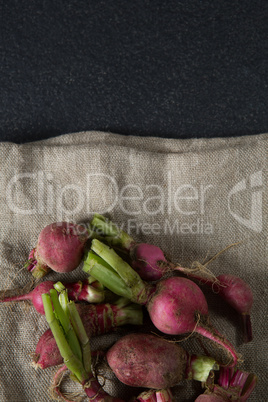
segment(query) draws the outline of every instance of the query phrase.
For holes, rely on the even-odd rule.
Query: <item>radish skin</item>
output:
[[[62,273],[66,273],[75,270],[82,260],[85,244],[89,237],[88,233],[82,225],[66,222],[55,222],[45,227],[39,234],[37,246],[30,252],[29,259],[25,266],[36,278],[40,278],[47,274],[51,270]]]
[[[207,380],[210,372],[215,366],[215,360],[206,356],[190,356],[185,350],[175,343],[169,342],[164,339],[151,334],[133,333],[120,338],[107,352],[106,357],[108,364],[118,379],[123,383],[129,386],[159,389],[166,389],[176,385],[185,379],[195,379],[202,382]]]

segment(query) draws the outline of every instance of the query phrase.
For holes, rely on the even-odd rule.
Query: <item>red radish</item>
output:
[[[66,222],[57,222],[49,225],[44,228],[39,235],[37,246],[30,252],[29,259],[25,266],[32,273],[34,277],[39,278],[43,277],[51,269],[57,272],[64,273],[72,271],[79,265],[82,259],[85,244],[89,237],[88,233],[84,226]]]
[[[223,347],[229,354],[232,360],[228,363],[232,366],[237,363],[237,354],[230,342],[221,335],[210,323],[207,302],[203,293],[199,287],[192,281],[186,278],[172,277],[159,282],[156,286],[156,290],[147,302],[147,308],[151,319],[153,323],[158,329],[164,333],[172,335],[178,335],[195,332],[198,333]]]
[[[175,268],[191,277],[191,279],[194,279],[210,288],[213,292],[218,294],[230,305],[239,313],[242,319],[244,336],[244,342],[250,342],[252,339],[252,333],[251,318],[250,316],[253,303],[253,295],[252,291],[250,287],[245,281],[238,277],[234,275],[228,274],[223,274],[216,277],[206,273],[204,275],[201,270],[199,275],[186,268],[180,267]]]
[[[93,303],[99,303],[105,300],[105,291],[96,287],[96,281],[92,283],[87,278],[86,280],[73,283],[64,283],[65,286],[68,291],[68,295],[71,300],[78,301],[85,301]],[[7,297],[0,299],[0,303],[3,302],[15,302],[28,300],[31,301],[34,307],[38,313],[44,315],[44,311],[42,299],[42,294],[50,291],[50,289],[53,289],[56,282],[50,281],[44,281],[38,285],[29,293],[17,296]]]
[[[195,269],[189,269],[174,264],[166,259],[164,252],[157,246],[145,243],[136,243],[132,237],[102,216],[96,214],[92,221],[92,225],[103,231],[104,241],[121,248],[128,253],[131,261],[131,265],[143,280],[150,281],[155,281],[161,279],[166,273],[174,271],[179,271],[186,275],[203,283],[224,298],[226,302],[232,306],[242,317],[244,332],[244,341],[248,342],[252,340],[252,332],[250,314],[253,302],[253,297],[251,289],[249,285],[239,277],[232,275],[220,275],[216,277],[207,274],[204,276],[201,269],[199,274]]]
[[[127,300],[123,299],[119,299],[115,304],[103,304],[89,305],[77,304],[77,309],[80,315],[89,338],[102,334],[110,332],[120,326],[131,324],[132,325],[141,325],[143,318],[141,306],[131,303]],[[49,328],[41,337],[37,345],[33,358],[33,367],[44,369],[49,367],[58,365],[63,363],[63,359],[61,355],[54,337],[51,330]]]
[[[162,250],[158,247],[150,244],[142,243],[140,243],[132,246],[130,250],[131,265],[140,276],[143,280],[153,281],[161,279],[165,273],[171,270]]]
[[[222,348],[228,353],[229,359],[225,363],[232,366],[236,364],[238,358],[234,347],[209,323],[208,307],[207,302],[203,293],[199,287],[192,281],[186,278],[178,277],[173,277],[159,281],[157,284],[150,284],[143,282],[139,276],[113,249],[96,239],[93,239],[91,247],[92,251],[89,252],[84,262],[84,270],[89,273],[100,282],[115,293],[128,298],[136,303],[146,305],[152,322],[161,331],[167,334],[179,335],[196,332],[208,338]]]
[[[248,400],[249,397],[253,391],[257,383],[257,378],[254,374],[242,371],[239,369],[233,369],[222,367],[220,369],[220,374],[217,383],[211,386],[208,386],[204,394],[201,395],[194,401],[199,402],[218,402],[235,401],[239,401],[243,402]]]
[[[107,351],[106,358],[109,366],[120,381],[128,386],[158,389],[164,389],[172,387],[176,385],[184,379],[194,379],[202,382],[207,380],[211,370],[215,369],[215,360],[207,356],[200,356],[190,355],[181,347],[177,344],[151,334],[133,333],[122,337]]]

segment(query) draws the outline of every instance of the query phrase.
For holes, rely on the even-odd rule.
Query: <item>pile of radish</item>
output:
[[[98,381],[98,364],[94,363],[90,338],[110,332],[126,325],[126,333],[108,350],[98,352],[98,356],[120,383],[144,390],[131,401],[164,402],[181,400],[173,395],[172,388],[184,380],[200,382],[200,394],[195,401],[246,401],[254,390],[257,380],[255,375],[241,370],[239,354],[229,340],[215,328],[210,319],[208,304],[202,289],[203,284],[215,291],[242,316],[245,343],[253,340],[250,316],[253,299],[251,288],[240,278],[229,274],[223,274],[216,277],[205,272],[184,268],[168,260],[163,251],[155,245],[137,242],[114,223],[101,215],[95,214],[90,224],[90,230],[86,230],[84,226],[66,222],[53,223],[45,227],[39,235],[36,247],[31,251],[25,267],[39,282],[31,292],[11,296],[2,295],[0,302],[18,302],[27,300],[31,302],[37,313],[45,315],[49,327],[41,337],[32,356],[32,367],[42,370],[61,365],[54,378],[54,394],[63,400],[71,401],[61,390],[59,378],[67,371],[79,383],[90,401],[124,401],[107,393]],[[182,336],[190,339],[196,334],[212,345],[212,352],[202,352],[195,356],[176,343],[176,336]],[[89,278],[73,283],[59,282],[60,274],[70,272],[77,268],[83,261],[83,275],[89,274]],[[44,275],[55,272],[56,280],[43,280]]]

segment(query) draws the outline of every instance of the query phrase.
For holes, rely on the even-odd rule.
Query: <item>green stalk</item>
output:
[[[59,293],[65,290],[65,287],[62,282],[59,281],[57,282],[52,286],[54,286],[54,290],[55,288]]]
[[[84,262],[83,270],[89,273],[106,287],[116,294],[124,297],[130,299],[132,298],[132,294],[131,290],[114,270],[100,257],[91,251],[87,254],[87,258]]]
[[[131,245],[135,243],[134,239],[132,237],[122,230],[114,223],[103,216],[99,214],[95,214],[90,224],[105,236],[105,240],[111,245],[121,247],[127,250],[131,249]]]
[[[142,325],[143,323],[143,313],[142,306],[135,303],[130,302],[130,300],[125,298],[121,297],[114,303],[117,308],[118,306],[118,310],[116,316],[116,325],[118,326],[130,324],[133,325]]]
[[[88,374],[91,374],[91,353],[90,342],[86,332],[80,316],[77,310],[74,302],[70,301],[68,304],[68,308],[70,316],[71,321],[75,332],[79,340],[81,346],[82,352],[82,356],[83,364],[85,369]]]
[[[82,353],[80,345],[78,339],[74,330],[71,324],[71,322],[68,316],[64,311],[59,301],[57,292],[55,289],[51,289],[50,292],[51,299],[54,307],[54,313],[60,322],[63,328],[66,338],[66,339],[70,346],[74,354],[81,360],[82,360]]]
[[[62,291],[61,290],[61,294],[60,292],[58,299],[59,297],[59,302],[63,310],[68,317],[69,317],[68,303],[69,303],[68,295],[68,291],[66,290]]]
[[[92,241],[91,249],[103,259],[118,275],[123,281],[126,286],[130,289],[132,294],[131,299],[133,301],[141,304],[145,304],[152,289],[152,286],[142,281],[142,280],[136,271],[134,271],[130,265],[126,262],[112,249],[108,246],[101,242],[96,239]],[[105,285],[111,290],[112,290],[109,285]],[[90,275],[94,276],[92,270]],[[101,279],[98,280],[102,283]]]
[[[74,354],[66,338],[62,327],[56,317],[53,311],[53,307],[51,298],[49,294],[43,294],[42,299],[44,307],[46,319],[49,325],[55,339],[60,352],[65,364],[72,373],[73,373],[80,383],[86,381],[88,377],[83,365],[82,361]]]

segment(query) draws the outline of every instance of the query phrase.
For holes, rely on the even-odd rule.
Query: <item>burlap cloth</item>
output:
[[[202,262],[230,244],[240,241],[239,245],[230,249],[218,257],[210,266],[214,274],[233,273],[245,279],[252,287],[255,299],[252,314],[254,340],[248,344],[242,344],[238,315],[215,295],[207,296],[213,324],[228,337],[242,355],[245,362],[240,367],[258,374],[259,383],[250,401],[267,401],[266,379],[267,369],[267,198],[267,134],[226,139],[202,139],[182,140],[125,136],[100,132],[82,132],[62,136],[42,141],[20,145],[9,143],[0,143],[0,212],[1,216],[0,229],[1,250],[0,275],[2,289],[24,286],[30,281],[30,274],[22,268],[30,249],[35,245],[40,230],[46,225],[54,221],[65,220],[88,223],[94,212],[107,213],[116,222],[123,225],[137,240],[151,242],[163,248],[172,260],[189,267],[195,261]],[[54,369],[36,371],[31,365],[31,357],[40,336],[47,327],[44,317],[40,317],[33,308],[21,303],[13,305],[0,304],[1,327],[0,344],[1,359],[0,363],[1,401],[50,401],[49,390]],[[177,401],[192,401],[201,389],[199,384],[184,383],[173,389]],[[76,279],[82,276],[80,268],[62,279]],[[59,279],[57,274],[49,274],[48,279]],[[189,341],[181,346],[192,345]]]

